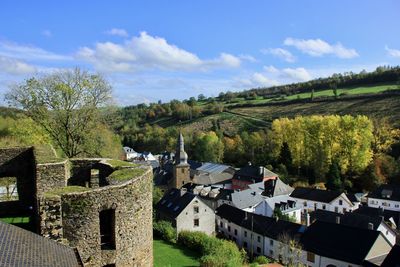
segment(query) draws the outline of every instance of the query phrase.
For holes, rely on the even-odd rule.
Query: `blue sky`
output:
[[[400,65],[400,0],[355,1],[233,1],[93,1],[17,1],[1,0],[0,5],[0,91],[1,99],[10,86],[32,76],[45,74],[77,66],[95,72],[101,72],[113,86],[115,100],[118,105],[127,105],[145,102],[167,101],[173,99],[184,99],[201,94],[215,96],[222,91],[237,91],[250,88],[302,81],[347,71],[373,70],[379,65]]]

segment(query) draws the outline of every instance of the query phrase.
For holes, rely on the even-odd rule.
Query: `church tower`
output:
[[[184,150],[184,140],[182,134],[180,133],[177,144],[177,147],[175,155],[175,161],[173,171],[172,187],[176,188],[180,188],[185,184],[190,182],[190,166],[187,161],[188,160],[188,156],[186,152]]]

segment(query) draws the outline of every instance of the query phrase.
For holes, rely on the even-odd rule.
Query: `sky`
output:
[[[49,0],[33,1],[1,0],[0,5],[0,104],[5,104],[4,95],[12,86],[32,77],[39,77],[55,72],[76,67],[102,74],[112,86],[115,103],[122,106],[176,99],[182,100],[201,94],[208,96],[217,96],[220,92],[233,91],[304,81],[350,71],[359,72],[364,69],[370,71],[381,65],[400,65],[400,0],[346,0],[326,1],[314,0],[292,1],[279,0],[249,1],[223,0],[183,1],[134,1],[124,0],[103,1]]]

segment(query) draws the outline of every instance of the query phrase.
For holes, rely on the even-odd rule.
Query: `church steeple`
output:
[[[176,188],[181,188],[184,184],[189,183],[191,182],[190,177],[190,167],[188,163],[188,156],[184,149],[184,141],[183,136],[180,132],[177,142],[176,152],[175,157],[175,161],[173,171],[173,178],[171,182],[171,187]]]
[[[184,141],[182,133],[180,133],[178,139],[176,151],[175,158],[175,165],[178,165],[187,164],[188,156],[184,149]]]

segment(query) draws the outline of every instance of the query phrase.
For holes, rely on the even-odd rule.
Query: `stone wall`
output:
[[[64,238],[69,241],[70,246],[77,247],[85,266],[102,266],[108,264],[115,264],[118,266],[152,266],[152,196],[151,192],[152,188],[152,171],[148,166],[146,172],[142,175],[119,185],[108,186],[90,190],[86,192],[78,193],[71,193],[62,195],[62,208],[63,214],[62,221]],[[115,228],[116,250],[101,250],[100,241],[100,231],[99,212],[106,209],[115,209]]]
[[[36,183],[37,195],[40,196],[46,192],[58,187],[63,187],[67,185],[67,177],[69,177],[69,165],[67,160],[63,160],[65,161],[54,163],[36,164]]]
[[[42,196],[39,200],[39,205],[40,227],[40,235],[45,237],[50,238],[62,243],[66,243],[63,239],[62,217],[61,202],[61,197],[57,196]]]

